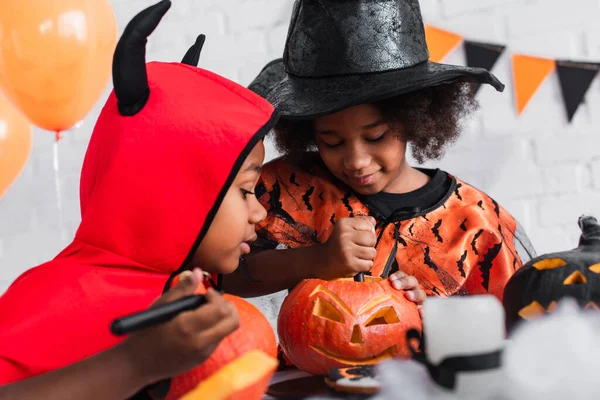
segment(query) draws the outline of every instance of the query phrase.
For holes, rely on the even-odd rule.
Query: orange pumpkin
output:
[[[190,391],[181,398],[181,400],[260,400],[266,391],[271,378],[276,370],[278,363],[276,359],[267,355],[263,352],[259,350],[253,350],[246,353],[223,367],[205,380],[199,383],[197,387]]]
[[[277,354],[277,344],[274,332],[266,318],[258,308],[240,297],[224,294],[223,297],[234,304],[238,312],[240,324],[239,328],[224,339],[217,347],[211,356],[203,363],[197,367],[181,375],[172,378],[168,385],[163,384],[151,391],[151,396],[158,400],[175,400],[194,389],[200,383],[206,380],[226,365],[241,357],[250,351],[259,350],[269,357],[276,358]],[[264,392],[255,399],[260,399]],[[252,397],[243,397],[250,400]]]
[[[333,368],[349,366],[374,364],[391,357],[411,357],[405,333],[410,329],[421,331],[421,319],[416,305],[406,299],[403,292],[394,289],[386,278],[365,277],[365,282],[356,282],[351,278],[346,278],[327,281],[316,279],[304,280],[293,289],[283,302],[278,320],[278,334],[281,348],[290,361],[300,369],[313,374],[324,374]]]

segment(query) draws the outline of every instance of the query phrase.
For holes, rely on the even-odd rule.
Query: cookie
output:
[[[325,378],[325,383],[332,389],[337,392],[364,394],[374,394],[380,392],[380,382],[376,379],[374,366],[370,365],[365,365],[363,366],[359,366],[333,369],[329,371]]]

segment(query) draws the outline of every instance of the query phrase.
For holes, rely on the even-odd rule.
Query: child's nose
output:
[[[344,167],[348,170],[354,171],[358,171],[368,166],[370,162],[370,156],[366,153],[355,151],[351,151],[344,159]]]
[[[249,222],[252,224],[256,224],[262,221],[266,218],[267,214],[266,210],[258,200],[259,199],[254,199],[252,202],[249,218]]]

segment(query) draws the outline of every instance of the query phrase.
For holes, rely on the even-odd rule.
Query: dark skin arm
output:
[[[118,345],[101,353],[61,369],[0,387],[0,398],[4,400],[32,400],[43,399],[47,400],[82,399],[90,400],[119,399],[129,398],[148,385],[166,378],[180,374],[193,368],[208,358],[223,338],[236,329],[240,325],[235,307],[210,288],[206,294],[207,304],[195,310],[182,313],[169,322],[133,334]],[[204,278],[199,270],[194,270],[174,288],[162,296],[154,305],[159,305],[193,293]]]
[[[322,255],[321,245],[302,248],[282,250],[269,250],[246,256],[245,261],[241,262],[237,270],[232,274],[223,276],[223,288],[225,292],[244,297],[255,297],[273,293],[291,288],[304,279],[320,277],[317,271],[327,271],[327,266]],[[280,273],[284,269],[286,273]]]
[[[238,295],[251,297],[263,295],[291,288],[303,279],[311,278],[332,279],[354,275],[359,272],[365,272],[371,269],[376,255],[375,220],[371,217],[357,217],[338,220],[330,237],[325,243],[302,248],[294,249],[264,251],[253,255],[249,255],[234,274],[223,277],[223,287],[225,291]]]
[[[85,360],[67,367],[29,379],[0,387],[0,398],[7,400],[26,400],[40,399],[55,400],[73,398],[90,399],[124,399],[133,395],[139,390],[150,383],[142,374],[133,367],[135,365],[129,357],[128,351],[120,346],[118,346]]]
[[[326,280],[353,276],[360,272],[369,271],[373,266],[373,261],[376,255],[375,220],[371,217],[356,217],[337,220],[334,231],[326,243],[303,248],[280,250],[268,250],[247,256],[234,273],[223,277],[223,288],[226,292],[245,297],[262,296],[291,288],[304,279],[318,278]],[[416,278],[399,271],[389,277],[394,289],[404,290],[408,299],[418,304],[422,303],[426,297],[425,293],[420,287]]]

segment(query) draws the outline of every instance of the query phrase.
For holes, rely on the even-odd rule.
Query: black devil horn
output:
[[[581,229],[582,233],[580,237],[579,245],[592,245],[590,244],[600,245],[600,226],[595,218],[591,216],[581,216],[579,219],[579,225]]]
[[[201,52],[203,46],[206,38],[204,34],[200,34],[197,38],[195,43],[189,49],[186,53],[181,62],[183,64],[194,66],[198,66],[199,59]]]
[[[164,0],[139,13],[129,22],[116,47],[113,62],[113,84],[120,114],[126,116],[132,116],[136,114],[143,108],[147,101],[150,93],[147,76],[145,55],[147,38],[154,30],[171,5],[171,0]]]

